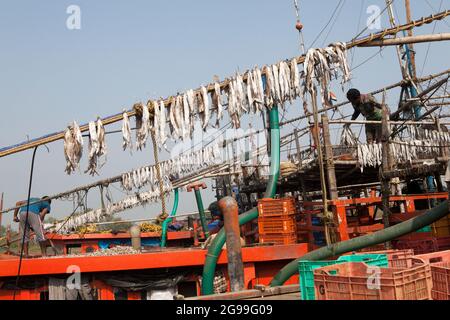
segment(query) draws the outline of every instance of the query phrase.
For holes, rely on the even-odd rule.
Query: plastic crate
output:
[[[389,250],[371,251],[370,254],[383,254],[387,255],[388,263],[389,267],[394,268],[407,268],[411,267],[411,259],[414,255],[414,251],[412,249],[408,249],[406,250]]]
[[[316,295],[318,300],[431,300],[431,272],[430,265],[422,260],[415,258],[411,258],[412,267],[403,269],[397,268],[380,268],[377,274],[379,281],[379,286],[376,286],[376,281],[372,281],[369,277],[375,274],[368,268],[372,268],[364,263],[354,262],[329,266],[314,270],[314,276]],[[372,288],[368,285],[370,284],[375,286]]]
[[[260,234],[283,233],[297,233],[297,223],[294,216],[290,216],[288,217],[278,217],[264,218],[262,217],[258,219],[258,229]]]
[[[450,250],[450,236],[448,237],[443,237],[437,238],[437,242],[439,250],[439,251]]]
[[[439,237],[446,237],[450,236],[450,217],[448,216],[434,223],[431,227],[432,231],[434,236]]]
[[[430,239],[416,240],[399,240],[393,241],[393,246],[397,249],[401,250],[406,249],[412,249],[416,255],[424,254],[439,251],[439,247],[438,242],[436,238],[428,238]]]
[[[282,199],[263,199],[259,200],[258,205],[258,209],[259,217],[267,217],[282,216],[286,216],[295,215],[297,212],[295,198],[284,198]]]
[[[297,233],[288,233],[286,234],[259,234],[259,243],[263,244],[267,244],[271,243],[274,244],[283,245],[296,244],[297,242]]]
[[[432,296],[433,300],[450,300],[450,251],[444,251],[431,254],[416,256],[419,258],[430,263],[431,267],[432,279]]]
[[[299,264],[300,286],[301,298],[303,300],[315,300],[314,273],[315,269],[336,264],[351,262],[364,262],[371,266],[388,267],[388,262],[387,255],[383,254],[355,254],[353,255],[349,255],[341,256],[338,260],[328,261],[300,261]]]

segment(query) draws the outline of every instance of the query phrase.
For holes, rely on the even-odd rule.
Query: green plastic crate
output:
[[[341,256],[338,260],[330,261],[299,261],[299,268],[300,282],[301,300],[315,300],[314,274],[314,270],[320,268],[332,265],[350,262],[363,262],[371,266],[374,266],[388,268],[388,259],[386,254],[355,254],[353,255],[349,255]]]
[[[415,232],[420,233],[428,233],[432,232],[432,230],[431,226],[427,226]]]

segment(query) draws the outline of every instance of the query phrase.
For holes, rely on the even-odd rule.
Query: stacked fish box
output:
[[[411,257],[407,262],[407,266],[401,268],[397,267],[382,268],[368,265],[360,262],[354,262],[329,266],[314,270],[314,281],[317,300],[432,300],[431,290],[432,286],[432,280],[430,263],[422,259],[415,257]]]
[[[259,217],[258,221],[259,235],[259,243],[269,243],[283,245],[293,244],[297,243],[297,227],[296,216],[297,210],[295,198],[284,198],[282,199],[263,199],[258,202],[258,207]]]

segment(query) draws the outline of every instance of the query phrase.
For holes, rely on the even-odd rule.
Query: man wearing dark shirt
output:
[[[369,121],[382,121],[382,106],[372,95],[368,94],[362,94],[356,89],[352,89],[348,91],[347,96],[348,100],[352,103],[352,105],[355,111],[352,117],[352,121],[356,120],[361,114]],[[365,124],[366,131],[366,135],[367,143],[381,143],[381,125],[377,124]]]

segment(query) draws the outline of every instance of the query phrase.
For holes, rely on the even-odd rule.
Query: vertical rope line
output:
[[[163,182],[162,179],[161,171],[158,154],[158,148],[156,140],[155,131],[153,128],[151,131],[151,136],[153,145],[154,155],[155,164],[157,177],[159,184],[161,202],[162,208],[162,212],[159,218],[163,220],[166,218],[167,214],[165,199]]]

